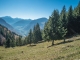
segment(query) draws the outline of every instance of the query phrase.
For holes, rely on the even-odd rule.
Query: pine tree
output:
[[[16,45],[16,43],[14,39],[12,39],[11,42],[11,47],[15,47]]]
[[[42,40],[42,37],[40,27],[38,23],[34,26],[33,31],[33,43],[37,43],[37,42]]]
[[[7,37],[6,42],[5,48],[6,47],[7,48],[11,46],[11,41],[9,37]]]
[[[40,28],[39,24],[37,22],[36,27],[36,32],[37,40],[39,41],[43,40],[42,39]]]
[[[58,10],[54,10],[47,23],[45,24],[44,31],[43,31],[43,37],[49,41],[49,40],[52,40],[52,45],[54,45],[54,40],[61,39],[61,38],[64,38],[67,32],[67,29],[65,28],[64,23],[66,21],[64,20],[65,18],[63,20],[60,20],[59,11]],[[64,18],[65,16],[63,15]],[[64,20],[64,21],[63,21]]]
[[[60,20],[64,21],[63,22],[63,27],[66,28],[67,26],[67,22],[68,24],[66,13],[66,9],[65,5],[64,5],[61,12],[60,16]]]
[[[16,41],[16,46],[19,46],[19,38],[17,38]]]
[[[80,34],[80,2],[79,0],[78,6],[74,8],[73,13],[73,20],[74,20],[72,24],[71,22],[72,26],[71,29],[72,27],[72,31],[69,31],[74,33],[71,35],[75,35]]]
[[[76,16],[80,16],[80,2],[79,0],[78,6],[76,8]]]
[[[27,45],[27,37],[26,37],[23,42],[23,45]]]
[[[30,28],[30,30],[27,41],[29,45],[30,44],[31,46],[32,40],[32,30]]]
[[[38,42],[37,37],[36,26],[34,26],[33,31],[33,43],[37,43]]]
[[[62,23],[62,28],[63,26],[62,31],[64,31],[64,36],[63,34],[64,41],[65,43],[65,36],[67,32],[67,24],[68,22],[66,14],[66,9],[65,5],[64,5],[60,15],[60,19]]]
[[[54,10],[50,18],[49,19],[48,24],[47,22],[47,26],[43,27],[45,28],[44,32],[44,36],[49,42],[49,39],[52,40],[52,45],[54,45],[54,39],[55,41],[58,37],[57,32],[58,34],[58,28],[60,27],[58,23],[59,23],[59,11],[58,10]]]
[[[22,36],[19,36],[19,46],[20,46],[24,45],[22,43]]]
[[[73,25],[74,27],[74,20],[75,22],[73,15],[73,10],[71,5],[68,11],[68,12],[67,21],[68,19],[67,27],[68,33],[67,31],[67,36],[69,36],[73,34],[75,33],[70,30],[74,30]]]
[[[12,35],[11,43],[11,47],[15,47],[16,46],[16,42],[14,36],[14,34],[10,34]]]
[[[42,33],[42,38],[45,40],[43,41],[48,41],[49,42],[50,41],[49,34],[48,23],[49,21],[45,23],[44,29]]]

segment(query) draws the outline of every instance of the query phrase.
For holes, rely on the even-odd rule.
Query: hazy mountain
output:
[[[49,21],[48,20],[47,18],[41,18],[33,20],[24,28],[24,31],[28,31],[25,33],[27,34],[31,28],[32,30],[35,24],[36,25],[38,22],[39,24],[41,29],[45,28],[44,27],[45,22]]]
[[[46,21],[47,22],[48,19],[46,18],[40,18],[38,19],[33,20],[29,19],[25,19],[24,21],[24,19],[17,22],[12,25],[15,29],[17,29],[20,33],[21,34],[23,35],[28,33],[28,31],[34,27],[34,24],[35,26],[38,22],[42,30]]]
[[[46,21],[47,22],[48,19],[46,18],[38,18],[40,19],[33,20],[23,29],[25,30],[30,29],[34,27],[34,24],[35,26],[38,22],[41,28],[42,30]]]
[[[3,20],[5,19],[0,18],[0,24],[6,27],[10,30],[13,31],[14,29],[12,26],[7,23],[5,23],[7,22]]]
[[[21,18],[13,18],[9,16],[1,17],[2,19],[0,21],[3,20],[4,21],[3,23],[2,22],[0,22],[2,24],[7,27],[8,29],[13,30],[15,29],[18,32],[18,34],[25,35],[28,33],[28,31],[34,27],[34,25],[36,25],[37,23],[39,23],[41,29],[43,29],[45,22],[47,22],[48,19],[47,18],[38,18],[39,19],[31,20],[31,19],[21,19]],[[4,23],[4,22],[6,22]],[[9,25],[9,24],[11,24]],[[15,28],[13,29],[13,28]],[[5,21],[4,20],[5,20]],[[7,24],[8,23],[8,24]],[[11,26],[10,25],[11,25]]]
[[[11,25],[15,27],[18,26],[23,26],[23,27],[29,24],[32,20],[30,19],[23,20],[25,19],[21,20]]]
[[[22,19],[17,18],[13,18],[9,16],[3,16],[5,17],[0,17],[2,18],[9,24],[11,25],[20,20]]]
[[[20,35],[20,32],[7,23],[4,19],[0,18],[0,24],[4,26],[10,30],[11,31],[16,33]]]

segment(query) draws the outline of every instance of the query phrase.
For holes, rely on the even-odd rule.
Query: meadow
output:
[[[51,46],[51,41],[49,42],[45,42],[34,45],[32,43],[32,46],[27,45],[18,47],[11,48],[7,48],[0,46],[0,60],[79,60],[80,58],[80,37],[79,39],[80,36],[76,36],[78,37],[73,37],[69,39],[66,40],[66,43],[61,43],[64,41],[62,40],[57,40],[55,41],[55,45],[53,46]]]

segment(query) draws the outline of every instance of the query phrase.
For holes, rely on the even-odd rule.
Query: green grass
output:
[[[59,40],[55,41],[55,45],[48,48],[47,47],[51,45],[51,42],[45,42],[37,44],[35,45],[37,46],[30,46],[28,45],[19,47],[9,48],[0,47],[0,60],[79,60],[80,58],[80,38],[78,37],[74,37],[70,39],[68,39],[65,41],[72,40],[72,42],[68,42],[64,44],[60,42],[63,42],[63,40]],[[59,43],[61,44],[58,44]]]

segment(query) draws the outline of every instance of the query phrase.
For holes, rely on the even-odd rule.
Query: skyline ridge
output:
[[[31,18],[25,19],[20,17],[16,17],[6,16],[0,16],[0,18],[7,17],[7,18],[18,19],[29,20],[35,20],[43,18],[49,19],[45,17],[42,17],[34,19],[29,19]]]

